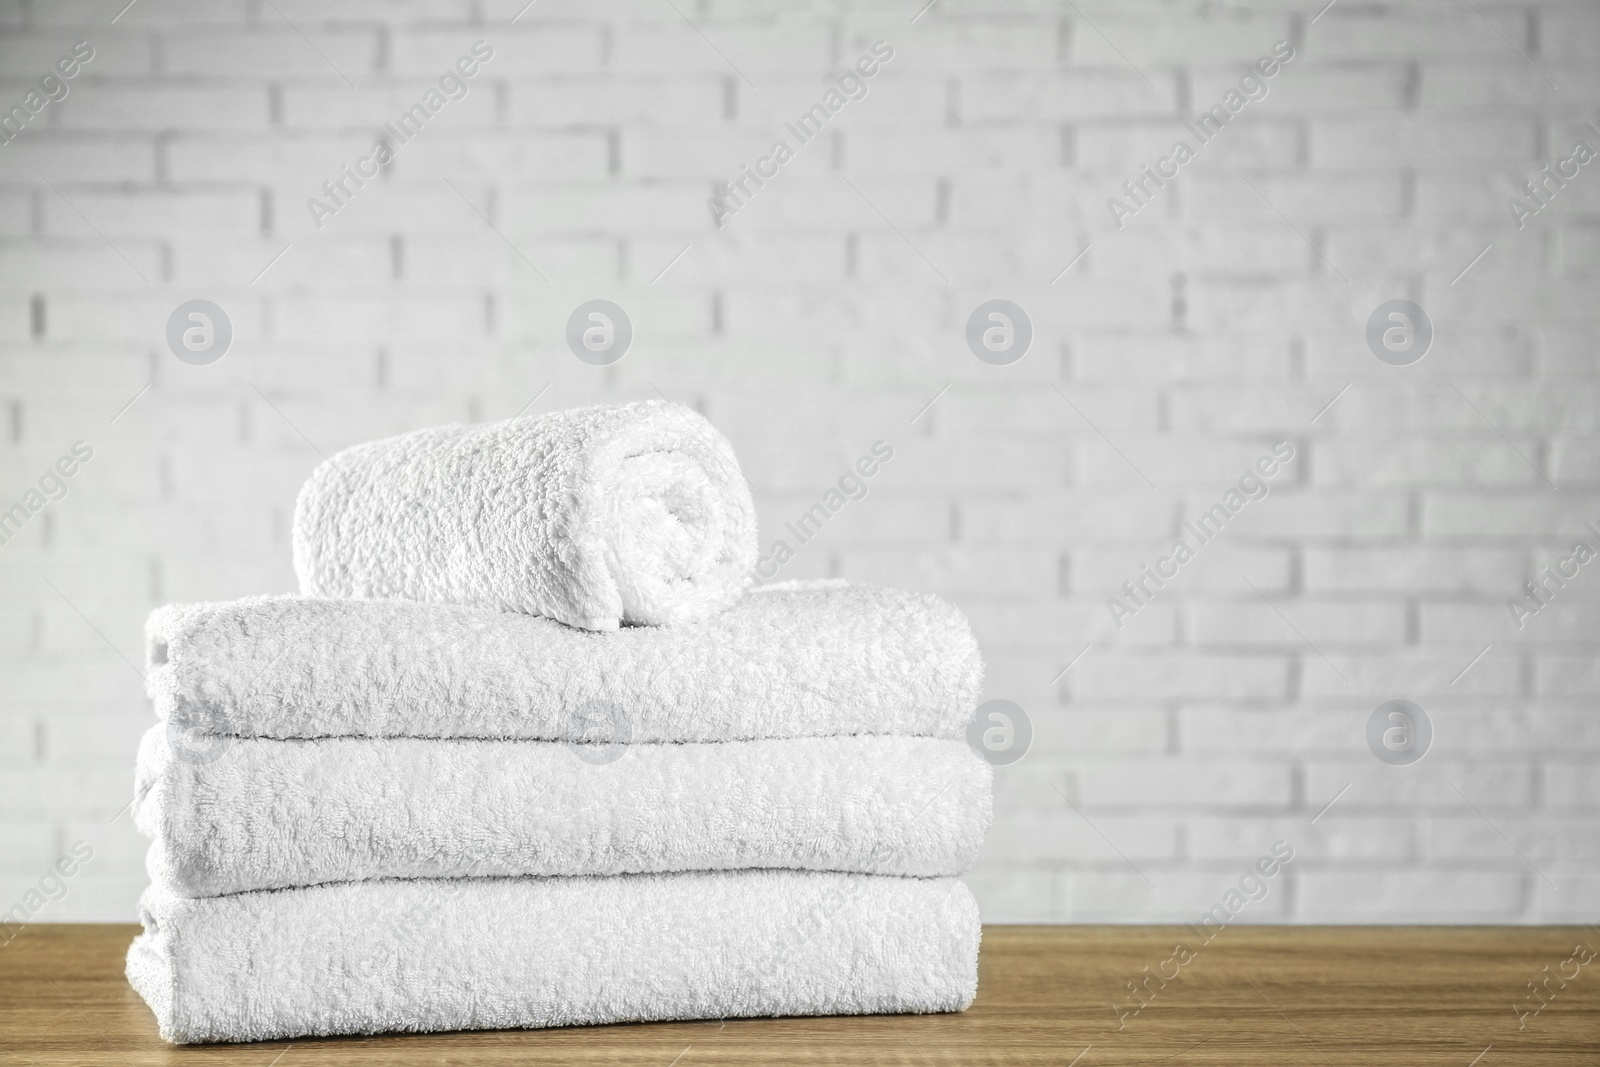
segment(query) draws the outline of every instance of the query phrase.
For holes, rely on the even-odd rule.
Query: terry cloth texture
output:
[[[938,597],[867,585],[754,591],[717,616],[679,627],[630,627],[607,635],[577,630],[543,618],[465,606],[278,596],[163,607],[147,620],[148,689],[159,717],[201,734],[279,737],[363,736],[463,737],[622,742],[705,741],[856,734],[963,737],[981,689],[982,663],[977,642],[963,613]]]
[[[969,1006],[975,994],[980,928],[976,902],[959,880],[783,871],[742,871],[587,878],[378,881],[185,900],[153,887],[140,903],[144,930],[129,950],[126,975],[156,1015],[162,1036],[171,1042],[246,1041],[335,1034],[538,1027],[648,1020],[800,1015],[957,1011]]]
[[[756,519],[751,496],[727,439],[699,414],[681,405],[654,400],[583,408],[489,424],[432,428],[348,448],[317,467],[297,498],[293,539],[294,562],[302,593],[331,597],[396,598],[476,605],[543,616],[589,630],[616,630],[621,623],[663,625],[704,617],[730,604],[746,589],[757,556]]]
[[[380,878],[606,874],[752,868],[783,868],[926,876],[959,874],[974,863],[990,819],[992,770],[962,740],[861,736],[716,743],[584,746],[555,742],[400,739],[236,740],[205,763],[190,762],[168,742],[167,726],[149,730],[140,746],[134,820],[153,843],[147,860],[153,882],[183,896],[211,896],[244,891]]]

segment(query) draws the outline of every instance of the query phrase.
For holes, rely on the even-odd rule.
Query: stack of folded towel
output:
[[[935,597],[836,582],[745,588],[755,555],[754,508],[725,438],[694,412],[650,402],[416,433],[349,449],[320,467],[300,495],[294,552],[303,594],[162,608],[148,622],[149,689],[161,720],[140,745],[134,814],[150,846],[151,879],[126,971],[171,1042],[240,1041],[327,1034],[550,1026],[638,1020],[963,1010],[975,995],[979,921],[973,897],[956,877],[974,861],[990,818],[990,769],[964,743],[983,670],[971,629],[957,610]]]

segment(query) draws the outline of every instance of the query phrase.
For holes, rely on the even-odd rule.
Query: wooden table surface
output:
[[[121,962],[136,928],[109,926],[30,926],[0,951],[0,1064],[133,1067],[152,1064],[635,1064],[649,1067],[697,1067],[702,1064],[1600,1065],[1600,959],[1581,965],[1578,944],[1600,952],[1600,928],[1347,928],[1231,927],[1203,945],[1187,929],[1169,927],[986,927],[976,1005],[968,1013],[941,1016],[882,1016],[629,1025],[547,1030],[170,1047],[160,1040],[150,1012],[124,981]],[[1141,1012],[1125,985],[1148,968],[1179,975],[1162,985],[1150,979]],[[1550,977],[1541,1009],[1526,985]],[[1174,959],[1175,942],[1186,941],[1193,954],[1181,965]]]

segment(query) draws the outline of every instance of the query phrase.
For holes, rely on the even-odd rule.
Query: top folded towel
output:
[[[721,614],[684,627],[630,627],[612,635],[583,632],[544,618],[463,606],[282,596],[160,607],[147,620],[148,688],[159,717],[194,734],[269,737],[469,737],[598,742],[677,742],[868,734],[961,737],[977,703],[983,668],[975,636],[959,609],[934,596],[869,586],[789,586],[755,591]]]
[[[747,587],[757,553],[755,507],[728,440],[700,415],[682,405],[655,400],[620,405],[590,407],[490,424],[427,429],[346,449],[319,466],[299,494],[294,521],[294,560],[302,593],[327,597],[401,599],[467,604],[545,616],[588,630],[616,630],[620,624],[672,624],[709,615],[733,603]]]

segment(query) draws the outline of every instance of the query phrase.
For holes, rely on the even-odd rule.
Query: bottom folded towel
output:
[[[564,878],[372,881],[189,900],[152,886],[140,902],[144,931],[129,948],[128,980],[155,1012],[163,1038],[176,1043],[261,1040],[313,1035],[542,1027],[634,1021],[791,1015],[919,1013],[963,1010],[975,998],[980,924],[976,901],[958,879],[755,870]]]

